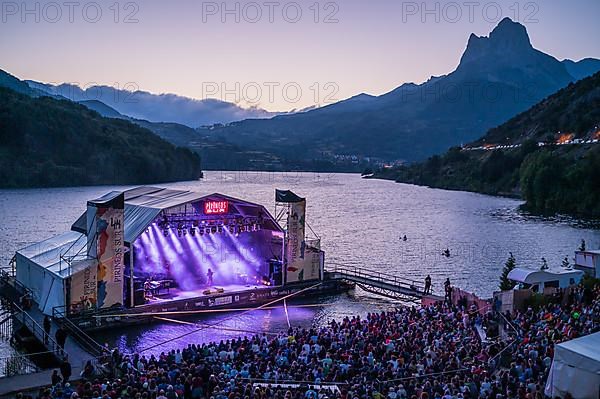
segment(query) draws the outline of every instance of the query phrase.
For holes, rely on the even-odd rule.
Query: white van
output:
[[[515,289],[530,289],[534,292],[543,293],[545,288],[565,288],[580,282],[584,274],[582,270],[568,269],[538,270],[520,268],[514,268],[508,275],[508,279],[516,283]]]

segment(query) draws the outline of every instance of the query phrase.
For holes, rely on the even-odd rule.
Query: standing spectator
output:
[[[448,287],[452,286],[451,285],[450,279],[448,277],[444,283],[444,287],[447,292]]]
[[[61,365],[60,366],[60,370],[63,380],[64,383],[67,383],[72,373],[72,369],[71,365],[68,360],[68,356],[66,354],[65,357]]]
[[[84,368],[81,373],[81,377],[82,377],[87,380],[91,380],[94,377],[95,373],[95,368],[92,363],[91,360],[88,360],[85,365]]]
[[[47,345],[49,340],[49,336],[51,328],[51,323],[50,319],[48,315],[45,315],[43,322],[44,334],[44,344]]]
[[[425,285],[424,290],[425,294],[429,294],[431,291],[431,279],[430,275],[427,275],[425,279]]]
[[[55,386],[62,381],[62,378],[59,376],[58,371],[57,369],[54,369],[51,378],[51,384],[53,387]]]
[[[451,283],[449,278],[447,278],[444,284],[445,292],[445,300],[447,304],[451,305],[452,303],[452,288]]]
[[[56,332],[55,335],[56,341],[62,351],[64,349],[67,337],[67,333],[66,330],[61,327],[59,327]]]

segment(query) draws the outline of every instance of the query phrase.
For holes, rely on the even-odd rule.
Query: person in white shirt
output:
[[[407,392],[402,384],[400,384],[397,391],[398,399],[406,399],[408,395]]]

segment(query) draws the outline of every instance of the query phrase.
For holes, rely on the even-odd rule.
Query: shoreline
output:
[[[371,175],[361,177],[368,180],[382,180],[391,181],[395,183],[410,185],[420,187],[450,191],[451,191],[480,194],[492,197],[506,198],[524,201],[524,199],[520,196],[515,194],[505,193],[499,193],[495,194],[487,192],[471,190],[464,188],[453,188],[449,187],[433,186],[425,184],[421,184],[410,182],[399,181],[392,178],[387,178],[382,176]]]
[[[0,190],[6,191],[15,190],[55,189],[74,188],[105,187],[127,187],[145,185],[153,185],[172,184],[188,182],[203,182],[207,177],[206,172],[214,173],[223,172],[221,173],[236,174],[253,173],[290,175],[291,178],[295,174],[311,174],[360,175],[360,171],[323,171],[301,170],[276,170],[230,169],[202,169],[202,176],[195,180],[175,180],[163,181],[143,182],[121,183],[94,183],[74,185],[32,186],[0,186]]]
[[[440,190],[478,194],[493,197],[510,199],[522,201],[523,203],[518,207],[519,211],[528,213],[532,216],[547,217],[562,217],[573,218],[581,221],[590,222],[600,222],[600,216],[596,215],[566,213],[558,211],[558,210],[550,212],[540,212],[527,206],[527,202],[522,196],[508,193],[491,193],[482,191],[470,190],[466,188],[457,188],[434,186],[412,182],[405,182],[390,178],[374,175],[362,176],[363,179],[370,180],[384,180],[396,183],[414,186]],[[599,226],[595,228],[600,228]]]

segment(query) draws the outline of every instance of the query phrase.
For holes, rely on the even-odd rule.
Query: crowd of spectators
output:
[[[443,303],[419,307],[400,307],[390,311],[334,320],[325,327],[307,329],[292,328],[277,335],[259,335],[206,344],[189,344],[180,349],[154,355],[140,354],[124,354],[115,349],[106,360],[107,371],[88,363],[77,383],[62,381],[56,372],[51,387],[40,390],[39,399],[71,399],[75,398],[196,399],[314,399],[330,398],[353,399],[374,398],[403,399],[514,398],[527,399],[544,398],[544,386],[553,356],[554,344],[600,330],[600,289],[580,286],[566,294],[559,294],[540,307],[502,314],[491,309],[477,309],[467,304],[456,305]]]

